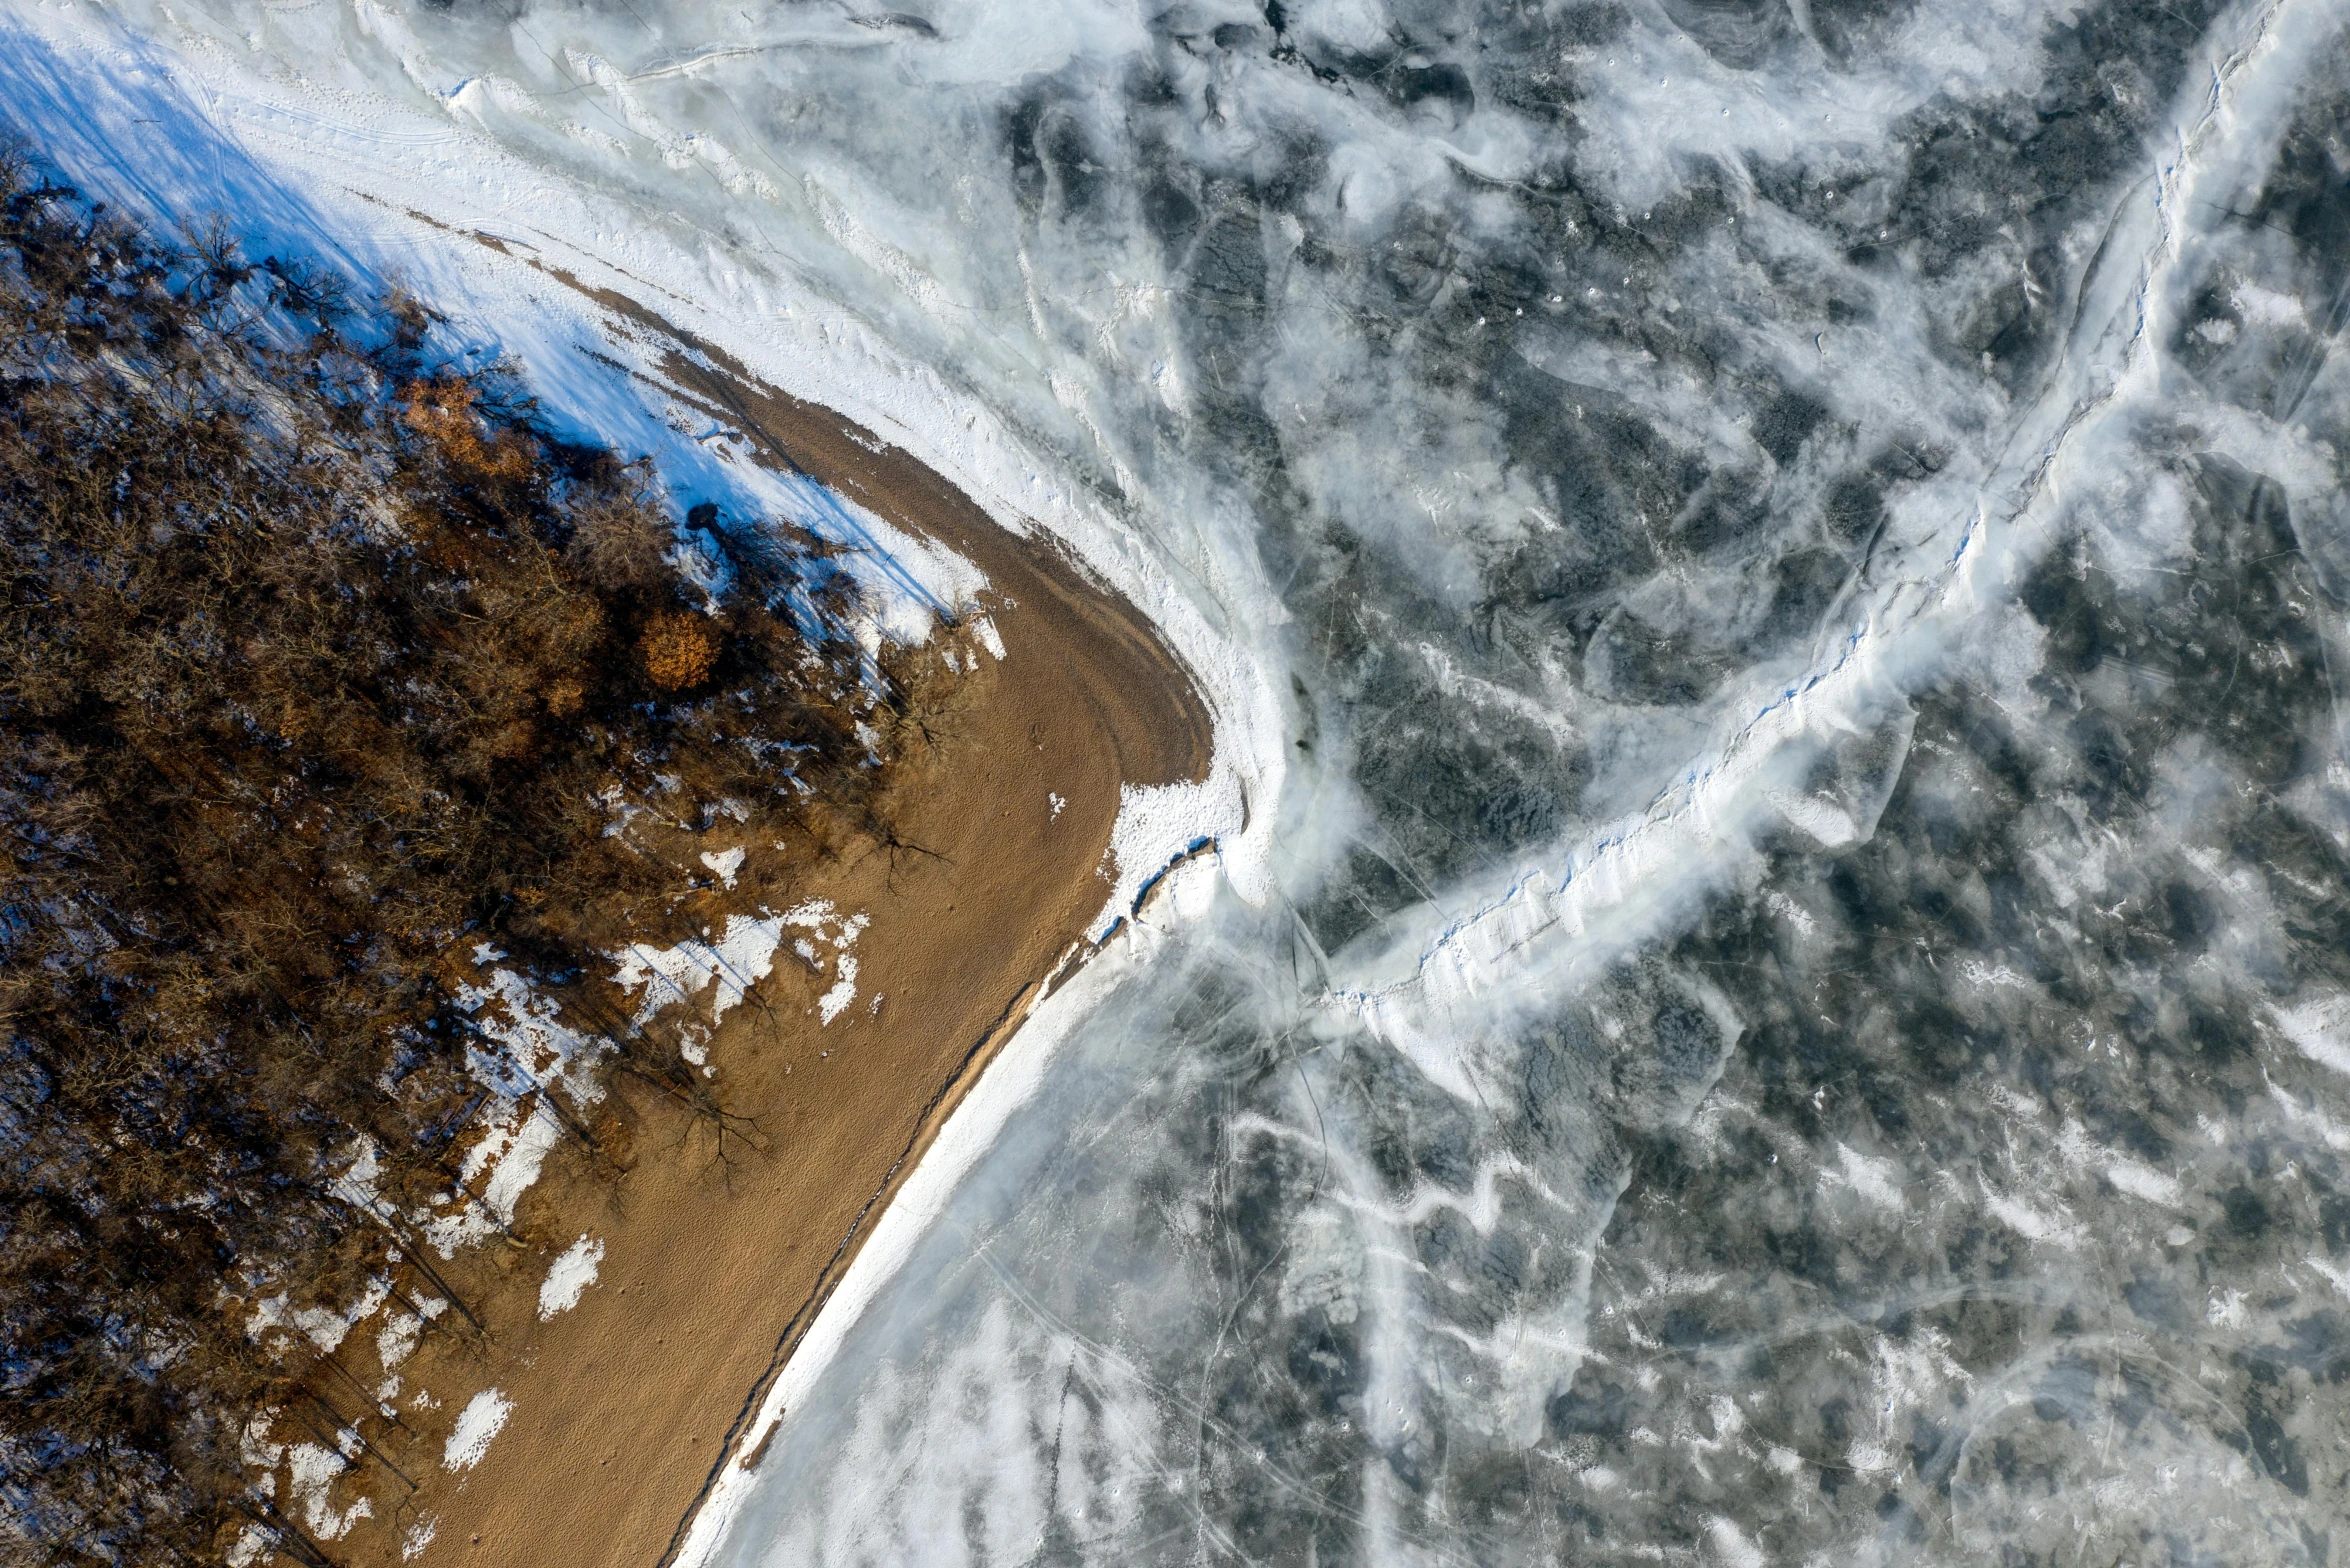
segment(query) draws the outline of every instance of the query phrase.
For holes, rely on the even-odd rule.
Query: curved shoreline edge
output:
[[[911,1136],[780,1335],[767,1366],[748,1391],[704,1480],[658,1560],[658,1568],[700,1568],[712,1561],[790,1404],[828,1367],[848,1333],[943,1210],[951,1193],[1032,1095],[1066,1035],[1108,989],[1104,950],[1146,909],[1215,852],[1203,838],[1158,867],[1119,865],[1123,884],[1087,934],[1065,947],[1048,973],[1029,979],[932,1093]],[[889,522],[945,545],[986,572],[991,590],[1006,598],[1006,578],[1021,579],[1118,641],[1137,663],[1158,665],[1187,722],[1164,737],[1171,749],[1131,761],[1146,769],[1178,769],[1160,784],[1205,782],[1214,757],[1213,725],[1183,662],[1111,587],[1092,581],[1081,562],[1037,538],[1010,534],[927,466],[835,413],[768,388],[728,357],[618,295],[593,296],[640,328],[679,340],[661,362],[670,393],[734,418],[768,457],[830,488],[852,492]],[[905,506],[909,487],[931,506]]]
[[[1002,628],[1008,636],[1048,604],[1081,621],[1140,678],[1119,683],[1115,698],[1180,691],[1186,717],[1151,733],[1182,735],[1180,766],[1155,766],[1151,744],[1118,759],[1131,788],[1113,786],[1104,875],[1057,945],[1019,968],[979,1016],[996,1022],[956,1038],[952,1070],[908,1097],[919,1124],[824,1242],[829,1282],[793,1300],[797,1331],[759,1333],[765,1376],[733,1385],[714,1419],[764,1438],[764,1412],[813,1378],[955,1185],[1029,1095],[1064,1036],[1129,957],[1100,947],[1146,902],[1176,886],[1227,880],[1250,903],[1265,896],[1268,819],[1249,808],[1272,795],[1285,759],[1281,703],[1243,645],[1262,632],[1224,626],[1175,562],[1091,497],[1055,484],[992,415],[878,344],[856,322],[780,299],[773,280],[742,282],[719,245],[686,244],[466,128],[401,105],[247,71],[235,56],[182,52],[116,18],[85,11],[28,13],[0,30],[0,76],[28,91],[5,119],[58,107],[56,157],[74,178],[163,223],[188,212],[237,211],[256,249],[317,256],[356,279],[399,280],[449,307],[482,347],[514,351],[525,374],[586,437],[661,456],[689,487],[714,483],[748,501],[775,487],[729,483],[729,460],[662,414],[696,399],[680,380],[717,376],[701,393],[759,398],[765,424],[786,424],[788,465],[875,511],[874,465],[892,465],[938,503],[937,528],[910,530],[964,556],[1021,603]],[[431,1340],[405,1371],[411,1393],[436,1387],[456,1398],[395,1428],[396,1446],[428,1490],[403,1502],[389,1482],[376,1517],[337,1548],[355,1561],[651,1562],[653,1549],[606,1558],[625,1538],[646,1540],[643,1487],[587,1457],[531,1542],[491,1533],[469,1543],[464,1509],[442,1509],[437,1541],[429,1530],[436,1493],[487,1497],[535,1423],[525,1402],[476,1470],[442,1475],[440,1428],[496,1372],[477,1355],[434,1361]],[[680,1319],[660,1317],[661,1272],[699,1276],[698,1246],[631,1280],[616,1247],[583,1308],[536,1328],[526,1308],[494,1356],[576,1381],[684,1378],[709,1354]],[[755,1449],[736,1440],[695,1466],[696,1502],[661,1519],[657,1536],[680,1559],[711,1536],[731,1505],[728,1464]],[[560,1365],[599,1298],[622,1291],[656,1298],[629,1359]],[[625,1222],[641,1192],[590,1200],[581,1184],[548,1179],[535,1198],[567,1221]],[[481,1287],[511,1305],[536,1297],[536,1267],[523,1251],[500,1255]],[[832,389],[859,420],[771,390],[776,381]],[[640,1453],[708,1437],[677,1426],[639,1441]],[[808,1031],[800,1069],[835,1039]],[[602,1448],[605,1433],[585,1430],[566,1440]],[[703,1293],[743,1288],[741,1268]]]
[[[762,986],[767,1020],[731,1023],[714,1048],[742,1110],[773,1125],[778,1142],[740,1192],[721,1198],[689,1171],[682,1146],[609,1199],[583,1183],[552,1183],[544,1201],[562,1237],[602,1211],[614,1292],[596,1291],[567,1322],[517,1332],[482,1366],[440,1369],[456,1403],[467,1380],[502,1384],[516,1416],[475,1473],[428,1479],[404,1511],[438,1523],[412,1554],[426,1568],[449,1563],[666,1565],[706,1563],[721,1544],[787,1407],[802,1397],[1041,1078],[1061,1042],[1113,979],[1104,946],[1169,891],[1219,874],[1213,842],[1196,840],[1162,863],[1133,865],[1117,831],[1140,791],[1196,789],[1215,764],[1216,728],[1193,675],[1137,609],[1044,535],[1007,530],[934,470],[831,410],[776,392],[726,356],[624,298],[595,292],[612,330],[633,340],[649,390],[738,429],[762,464],[827,487],[898,532],[949,550],[984,574],[985,639],[973,638],[978,614],[942,622],[942,634],[995,644],[966,721],[903,786],[908,832],[943,852],[878,882],[879,850],[859,849],[810,891],[874,913],[863,950],[879,1014],[802,1022],[803,982],[780,973]],[[662,1368],[654,1344],[690,1343],[694,1364]],[[366,1532],[374,1560],[391,1561],[390,1532]],[[909,969],[940,984],[905,988]],[[676,1315],[689,1297],[700,1328]]]
[[[1047,1070],[1070,1035],[1128,974],[1136,956],[1123,942],[1097,948],[1056,988],[1038,999],[996,1039],[959,1100],[941,1117],[902,1183],[787,1354],[779,1357],[769,1380],[744,1407],[749,1420],[737,1446],[720,1460],[663,1559],[660,1568],[713,1568],[750,1493],[766,1448],[792,1407],[820,1380],[865,1314],[947,1208],[953,1193],[1042,1086]]]
[[[934,470],[832,410],[779,393],[729,357],[623,296],[593,290],[535,261],[531,264],[593,300],[643,357],[637,375],[661,395],[735,427],[765,465],[815,482],[863,507],[890,527],[947,549],[986,575],[983,603],[1003,647],[990,709],[1014,708],[1027,742],[986,720],[987,741],[965,736],[955,772],[907,801],[917,828],[935,794],[971,794],[965,768],[1005,762],[972,754],[975,747],[1095,754],[1088,777],[1115,776],[1110,800],[1071,787],[1070,827],[1109,815],[1108,844],[1055,866],[1007,864],[1014,881],[1037,890],[1034,907],[1000,912],[1037,928],[978,983],[991,997],[982,1029],[930,1044],[953,1054],[929,1080],[892,1082],[884,1098],[914,1111],[910,1124],[866,1098],[842,1112],[843,1123],[905,1128],[877,1181],[846,1163],[833,1174],[834,1200],[855,1202],[843,1226],[816,1242],[829,1251],[811,1277],[781,1257],[737,1259],[804,1280],[788,1302],[746,1297],[724,1360],[738,1364],[750,1343],[767,1346],[731,1409],[705,1412],[725,1427],[710,1451],[675,1443],[632,1475],[606,1473],[608,1486],[651,1494],[634,1499],[564,1496],[632,1400],[564,1381],[544,1392],[557,1450],[537,1470],[511,1450],[472,1482],[505,1493],[446,1508],[483,1530],[466,1553],[453,1530],[418,1553],[425,1565],[475,1559],[494,1542],[504,1562],[708,1563],[731,1525],[788,1407],[811,1386],[970,1171],[1037,1088],[1060,1043],[1109,985],[1104,946],[1178,882],[1216,873],[1212,843],[1196,840],[1163,864],[1132,865],[1117,833],[1139,790],[1197,788],[1215,763],[1216,728],[1192,674],[1137,609],[1043,533],[1022,535],[1002,526]],[[532,1421],[531,1353],[518,1347],[509,1360],[520,1440]],[[788,1221],[738,1222],[737,1248],[755,1249]],[[985,854],[1015,863],[1029,853],[1016,839],[989,837]],[[1088,881],[1111,897],[1089,915],[1068,894]],[[564,1537],[558,1549],[515,1538],[552,1529]],[[643,1307],[606,1300],[587,1309],[638,1315]],[[680,1225],[673,1196],[670,1215],[647,1215],[656,1227]],[[673,1524],[653,1536],[654,1512],[664,1505]],[[871,942],[892,936],[880,908]],[[713,1267],[712,1295],[725,1294],[724,1267]],[[950,880],[985,880],[968,862]],[[937,1032],[931,1018],[917,1013],[914,1032]]]

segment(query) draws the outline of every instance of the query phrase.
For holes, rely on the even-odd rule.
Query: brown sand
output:
[[[680,340],[673,386],[755,436],[770,458],[844,489],[884,518],[942,541],[983,568],[1005,654],[962,681],[936,748],[907,767],[895,799],[900,835],[929,854],[853,846],[789,892],[867,914],[856,1003],[826,1028],[813,1011],[824,977],[779,957],[775,973],[726,1018],[709,1051],[727,1105],[756,1118],[763,1152],[733,1138],[721,1164],[708,1131],[646,1089],[617,1086],[611,1126],[634,1129],[629,1170],[597,1174],[567,1145],[526,1198],[517,1230],[536,1242],[491,1246],[443,1268],[491,1334],[432,1333],[401,1367],[400,1426],[366,1422],[373,1445],[334,1496],[369,1495],[376,1513],[328,1549],[346,1563],[399,1563],[403,1532],[429,1518],[436,1531],[419,1564],[651,1568],[668,1557],[722,1460],[899,1182],[1110,894],[1104,859],[1123,783],[1160,784],[1203,776],[1210,757],[1210,722],[1187,677],[1135,611],[1048,546],[1010,535],[928,468],[827,411],[776,394]],[[513,1413],[477,1467],[459,1477],[440,1462],[456,1413],[476,1390],[494,1386],[513,1402]],[[579,1235],[605,1242],[599,1280],[573,1310],[539,1323],[535,1296],[551,1259]],[[378,1377],[370,1323],[341,1352],[352,1378],[316,1384],[346,1414]],[[644,330],[651,320],[625,302],[606,301]],[[421,1388],[438,1407],[413,1408]]]

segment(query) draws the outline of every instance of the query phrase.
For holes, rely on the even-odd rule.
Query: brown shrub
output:
[[[659,586],[672,575],[665,555],[674,538],[668,521],[634,491],[635,471],[614,468],[610,492],[587,496],[574,508],[571,537],[565,550],[587,580],[605,590],[615,592],[641,591]]]
[[[480,390],[471,380],[445,375],[410,383],[404,390],[403,422],[431,439],[445,461],[467,476],[515,483],[530,477],[537,465],[535,443],[523,432],[492,427],[476,409]]]
[[[699,686],[708,678],[716,662],[719,647],[701,617],[669,611],[651,618],[639,638],[639,652],[647,675],[654,685],[666,691],[685,691]]]

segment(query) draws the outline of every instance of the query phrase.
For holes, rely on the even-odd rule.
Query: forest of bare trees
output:
[[[553,438],[511,375],[464,373],[435,359],[435,317],[416,299],[355,300],[320,273],[243,256],[225,229],[160,240],[43,178],[19,155],[0,163],[0,770],[0,1551],[50,1563],[200,1563],[272,1509],[239,1472],[238,1436],[251,1411],[295,1399],[312,1373],[306,1343],[248,1339],[238,1304],[285,1292],[291,1307],[347,1302],[383,1262],[391,1234],[337,1193],[336,1161],[371,1140],[391,1213],[450,1187],[448,1136],[471,1096],[461,951],[488,940],[590,1018],[596,964],[623,908],[676,881],[677,867],[611,826],[617,801],[755,799],[772,811],[872,813],[894,682],[836,633],[852,590],[814,542],[775,529],[705,528],[723,586],[715,610],[673,563],[678,537],[646,465]],[[644,1040],[619,1040],[619,1064],[708,1109],[708,1089]]]

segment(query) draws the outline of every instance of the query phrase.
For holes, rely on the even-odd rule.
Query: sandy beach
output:
[[[515,1235],[436,1266],[483,1324],[479,1334],[448,1312],[396,1368],[376,1366],[373,1335],[356,1335],[312,1384],[321,1410],[348,1416],[395,1369],[397,1424],[366,1421],[368,1443],[332,1495],[373,1508],[327,1549],[340,1562],[651,1568],[671,1553],[711,1479],[893,1192],[1053,974],[1083,956],[1087,928],[1113,889],[1106,858],[1122,787],[1201,778],[1211,761],[1211,723],[1189,680],[1140,615],[1044,542],[1016,537],[912,457],[822,408],[783,396],[682,340],[666,366],[673,390],[746,431],[768,461],[822,479],[896,525],[939,541],[985,570],[1000,660],[967,625],[940,634],[959,671],[934,717],[934,737],[898,768],[888,806],[903,849],[850,839],[798,860],[762,890],[775,907],[827,899],[842,918],[862,914],[855,1005],[820,1017],[827,976],[786,956],[717,1027],[707,1046],[712,1085],[745,1124],[721,1146],[705,1124],[645,1085],[616,1079],[597,1132],[618,1175],[567,1143],[521,1204]],[[471,1469],[447,1468],[448,1439],[469,1399],[494,1387],[511,1412]],[[598,1277],[571,1308],[541,1319],[541,1287],[556,1259],[581,1239],[602,1243]],[[659,326],[629,307],[634,331]]]

